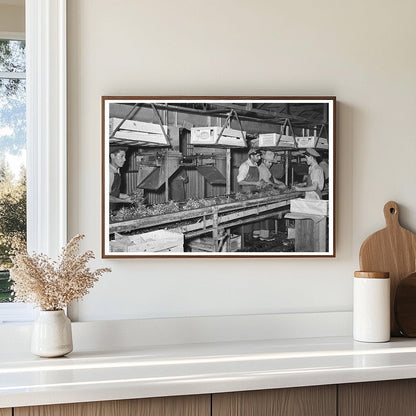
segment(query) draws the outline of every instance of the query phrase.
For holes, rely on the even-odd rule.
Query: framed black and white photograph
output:
[[[102,97],[102,257],[335,257],[335,97]]]

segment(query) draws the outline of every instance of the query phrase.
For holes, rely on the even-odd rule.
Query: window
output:
[[[0,35],[0,323],[6,322],[27,321],[33,317],[33,311],[30,305],[18,304],[9,304],[12,300],[8,269],[10,265],[10,249],[17,244],[26,244],[26,104],[26,48],[23,34],[15,33],[8,33]]]
[[[26,86],[27,162],[27,250],[41,252],[55,257],[66,242],[66,96],[66,0],[56,0],[52,2],[47,0],[25,0],[27,82]],[[32,320],[34,314],[31,305],[12,303],[0,303],[0,323]],[[7,39],[12,38],[0,33],[0,38]]]
[[[0,303],[12,301],[11,294],[8,269],[11,265],[10,255],[14,246],[26,244],[26,72],[25,41],[16,39],[0,39]]]

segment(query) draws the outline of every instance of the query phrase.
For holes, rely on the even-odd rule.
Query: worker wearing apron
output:
[[[248,153],[248,159],[240,165],[237,180],[240,192],[252,192],[260,189],[261,186],[259,169],[258,168],[258,164],[261,158],[261,154],[260,150],[256,149],[250,149]],[[257,236],[259,236],[259,228],[258,224],[248,223],[243,225],[244,239],[245,242],[250,242]],[[257,233],[252,232],[256,229]]]
[[[324,187],[324,173],[322,167],[317,163],[317,159],[321,155],[314,149],[307,149],[305,153],[306,161],[309,167],[309,175],[306,186],[296,186],[295,189],[297,191],[301,191],[305,192],[305,199],[322,199],[322,191]]]
[[[240,165],[237,180],[241,192],[251,192],[259,189],[260,185],[260,176],[258,166],[258,164],[261,158],[261,154],[260,150],[256,149],[250,149],[248,153],[248,159]]]

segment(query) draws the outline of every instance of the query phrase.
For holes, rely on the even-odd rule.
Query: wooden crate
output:
[[[294,220],[295,224],[295,228],[288,229],[288,239],[290,237],[295,239],[295,252],[323,252],[327,251],[327,216],[323,215],[306,214],[295,212],[291,212],[285,215],[285,219]]]
[[[213,252],[214,248],[213,237],[200,237],[202,238],[197,238],[191,241],[188,246],[191,250],[191,252]],[[220,252],[235,252],[241,249],[241,235],[231,235],[229,239],[222,246]]]
[[[303,219],[299,219],[295,220],[295,252],[325,252],[327,249],[326,245],[327,225],[326,217],[324,216],[318,221],[306,217]]]
[[[236,235],[232,234],[229,239],[224,245],[221,251],[226,252],[235,252],[241,249],[242,243],[242,239],[241,235]]]

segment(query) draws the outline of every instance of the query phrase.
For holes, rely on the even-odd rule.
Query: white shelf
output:
[[[42,359],[34,357],[28,352],[0,353],[0,407],[6,407],[137,398],[279,388],[409,378],[416,378],[416,340],[397,338],[388,343],[368,344],[355,342],[349,337],[318,338],[220,342],[157,346],[145,345],[114,350],[78,350],[65,358],[55,359]]]

